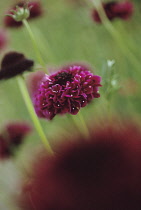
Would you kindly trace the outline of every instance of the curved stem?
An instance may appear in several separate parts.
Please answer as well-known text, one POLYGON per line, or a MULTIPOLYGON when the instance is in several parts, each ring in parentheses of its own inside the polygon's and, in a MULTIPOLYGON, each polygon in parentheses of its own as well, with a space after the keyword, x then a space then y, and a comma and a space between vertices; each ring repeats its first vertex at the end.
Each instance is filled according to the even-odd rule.
POLYGON ((34 108, 31 101, 28 91, 25 84, 24 79, 20 76, 18 76, 17 79, 18 84, 24 100, 30 116, 37 131, 43 143, 47 150, 50 154, 53 154, 53 152, 50 146, 48 141, 47 140, 42 128, 37 116, 35 113, 34 108))
POLYGON ((46 66, 41 56, 40 51, 38 48, 34 35, 27 21, 28 20, 23 19, 25 20, 22 21, 27 30, 29 34, 34 48, 36 55, 37 58, 39 63, 40 63, 41 66, 45 67, 46 66))

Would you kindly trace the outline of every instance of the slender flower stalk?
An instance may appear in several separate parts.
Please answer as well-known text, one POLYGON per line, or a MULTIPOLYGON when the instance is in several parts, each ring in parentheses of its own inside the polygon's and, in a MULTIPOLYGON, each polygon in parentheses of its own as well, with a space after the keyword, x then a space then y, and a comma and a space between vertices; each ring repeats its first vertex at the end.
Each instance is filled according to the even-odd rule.
POLYGON ((40 51, 38 48, 35 38, 31 29, 29 25, 27 20, 25 19, 22 21, 27 30, 29 34, 34 48, 36 55, 37 58, 39 63, 40 63, 41 66, 45 67, 46 66, 44 61, 43 60, 41 56, 40 51))
POLYGON ((26 87, 25 83, 22 77, 20 75, 18 78, 17 76, 17 81, 21 92, 27 108, 31 118, 38 133, 41 139, 47 150, 50 154, 53 154, 53 152, 47 139, 44 133, 40 123, 37 116, 36 115, 31 101, 30 97, 28 93, 28 91, 26 87))
POLYGON ((78 116, 79 120, 81 123, 81 131, 86 139, 89 138, 89 134, 90 136, 88 128, 85 121, 83 116, 81 112, 82 111, 78 112, 78 116))
POLYGON ((123 40, 125 44, 126 41, 126 47, 128 44, 128 48, 134 53, 137 53, 137 49, 138 50, 134 42, 134 40, 132 36, 129 36, 128 30, 127 32, 126 29, 122 23, 121 20, 120 23, 119 21, 117 25, 116 25, 118 29, 122 35, 122 39, 125 39, 123 40))
POLYGON ((89 131, 83 116, 80 110, 76 116, 71 115, 67 115, 68 119, 71 119, 72 120, 74 124, 77 128, 79 130, 80 136, 81 134, 84 139, 88 139, 90 134, 89 135, 89 131))
POLYGON ((100 0, 96 1, 92 0, 91 1, 94 5, 97 11, 104 26, 111 35, 113 38, 117 43, 125 57, 129 60, 130 60, 130 61, 135 68, 136 70, 140 72, 140 63, 129 48, 126 46, 124 42, 126 40, 122 40, 122 38, 119 33, 114 27, 108 19, 106 15, 100 0))
POLYGON ((52 48, 50 44, 48 39, 44 35, 39 28, 35 25, 32 27, 32 31, 35 35, 36 33, 36 39, 37 37, 36 42, 40 41, 39 42, 40 44, 38 45, 40 49, 40 53, 41 51, 43 56, 44 54, 44 58, 45 60, 50 62, 52 59, 54 62, 54 53, 52 48))

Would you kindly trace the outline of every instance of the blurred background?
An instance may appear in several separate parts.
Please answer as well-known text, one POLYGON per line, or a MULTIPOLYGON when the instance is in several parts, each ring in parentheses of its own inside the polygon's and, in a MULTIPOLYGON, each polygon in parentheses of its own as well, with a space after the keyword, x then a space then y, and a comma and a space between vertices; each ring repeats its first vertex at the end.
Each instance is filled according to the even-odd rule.
MULTIPOLYGON (((81 110, 87 125, 92 127, 103 126, 109 118, 112 120, 132 119, 136 121, 140 124, 141 110, 141 87, 140 83, 141 73, 140 65, 141 55, 141 2, 138 0, 132 0, 134 7, 134 11, 132 17, 128 20, 124 21, 120 19, 116 19, 111 23, 120 36, 119 39, 122 40, 124 52, 103 24, 96 23, 92 18, 92 11, 94 7, 90 0, 42 0, 40 2, 43 8, 43 13, 41 17, 34 19, 29 22, 35 36, 43 58, 48 68, 60 67, 70 63, 84 63, 89 65, 94 74, 101 75, 102 79, 100 91, 101 97, 95 100, 86 107, 81 110), (136 58, 137 62, 132 62, 132 56, 136 58), (132 55, 128 56, 127 46, 132 55)), ((0 210, 16 210, 11 195, 14 190, 18 193, 19 182, 22 175, 22 167, 29 168, 34 155, 42 145, 38 136, 34 129, 32 133, 25 140, 24 145, 17 151, 16 157, 6 162, 0 163, 0 210)), ((1 129, 8 121, 24 121, 29 122, 32 126, 32 122, 29 116, 22 97, 19 90, 16 77, 5 81, 0 81, 0 121, 1 129)), ((40 69, 29 35, 24 27, 14 28, 8 28, 4 26, 4 16, 7 10, 20 1, 8 0, 0 1, 0 28, 4 28, 8 37, 8 42, 6 48, 0 51, 0 60, 6 52, 13 51, 24 53, 26 57, 35 60, 35 71, 40 69)), ((72 120, 66 116, 56 116, 52 121, 40 120, 46 134, 52 145, 67 137, 79 133, 72 120)), ((25 77, 29 74, 27 73, 25 77)))

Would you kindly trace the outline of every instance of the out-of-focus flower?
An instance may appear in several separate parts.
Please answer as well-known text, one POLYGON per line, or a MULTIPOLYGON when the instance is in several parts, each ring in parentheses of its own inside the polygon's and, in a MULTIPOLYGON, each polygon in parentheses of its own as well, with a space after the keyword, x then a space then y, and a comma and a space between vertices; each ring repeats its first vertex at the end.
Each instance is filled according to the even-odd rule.
POLYGON ((91 134, 90 140, 86 142, 84 138, 76 139, 75 143, 71 141, 68 145, 64 147, 61 144, 61 150, 57 152, 55 156, 49 157, 45 157, 38 162, 34 167, 33 173, 33 177, 28 184, 25 184, 21 200, 21 208, 27 210, 53 210, 79 210, 77 209, 86 210, 86 209, 93 210, 120 210, 134 210, 132 209, 141 210, 141 164, 140 166, 141 158, 141 132, 135 127, 130 125, 130 126, 121 129, 110 126, 109 128, 100 130, 91 134))
POLYGON ((33 66, 34 62, 33 61, 26 58, 23 54, 16 52, 10 52, 6 54, 2 60, 1 65, 0 76, 0 80, 5 79, 9 79, 23 73, 24 72, 28 70, 29 71, 30 71, 32 66, 33 66))
MULTIPOLYGON (((40 2, 38 1, 32 1, 28 3, 27 6, 29 9, 30 7, 30 13, 28 19, 33 19, 42 15, 43 14, 43 10, 40 2)), ((4 19, 4 25, 7 27, 18 27, 22 26, 22 21, 15 21, 12 17, 6 16, 4 19)), ((26 2, 22 1, 12 7, 7 13, 7 14, 14 15, 14 13, 10 10, 15 10, 16 12, 16 6, 20 6, 18 7, 23 8, 25 4, 25 3, 26 2)))
POLYGON ((57 114, 62 114, 69 113, 75 115, 77 114, 81 107, 85 107, 93 98, 97 98, 101 96, 98 92, 98 87, 101 86, 100 83, 101 79, 100 76, 94 75, 87 68, 87 67, 80 65, 71 65, 66 67, 65 67, 61 70, 49 76, 45 75, 36 89, 32 94, 32 98, 35 109, 36 112, 38 116, 43 118, 50 119, 50 120, 57 114))
POLYGON ((10 157, 13 153, 13 149, 17 148, 22 142, 26 135, 30 133, 32 129, 31 128, 28 123, 22 122, 11 122, 13 123, 8 123, 3 129, 0 134, 0 158, 6 158, 10 157))
POLYGON ((7 132, 8 136, 8 137, 12 143, 12 144, 16 146, 17 145, 21 144, 21 142, 26 135, 30 132, 31 132, 31 128, 27 123, 23 122, 14 122, 7 124, 5 127, 5 131, 7 132))
MULTIPOLYGON (((126 20, 130 18, 132 16, 133 12, 133 3, 128 1, 122 2, 117 2, 111 1, 113 2, 103 3, 102 5, 107 17, 110 20, 114 20, 112 19, 118 18, 126 20)), ((95 21, 99 23, 101 23, 101 19, 96 9, 95 8, 92 12, 92 16, 94 20, 95 21)))
POLYGON ((0 136, 0 159, 3 159, 9 157, 10 153, 9 148, 7 144, 7 142, 4 138, 4 136, 3 138, 1 134, 0 136))
POLYGON ((30 8, 31 6, 29 19, 31 19, 41 16, 43 13, 43 9, 41 5, 41 2, 37 1, 31 1, 33 2, 29 2, 28 5, 30 8))
POLYGON ((4 29, 0 29, 0 53, 6 46, 8 41, 8 37, 6 31, 4 29))

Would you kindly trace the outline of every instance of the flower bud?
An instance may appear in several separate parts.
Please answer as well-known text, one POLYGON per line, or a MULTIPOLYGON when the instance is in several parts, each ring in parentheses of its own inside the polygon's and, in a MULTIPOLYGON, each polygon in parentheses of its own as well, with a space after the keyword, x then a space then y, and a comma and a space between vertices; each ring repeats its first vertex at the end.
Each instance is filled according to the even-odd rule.
POLYGON ((16 21, 19 22, 29 18, 30 14, 30 8, 29 8, 26 6, 22 7, 16 6, 16 10, 12 10, 10 11, 14 14, 7 15, 11 17, 16 21))

